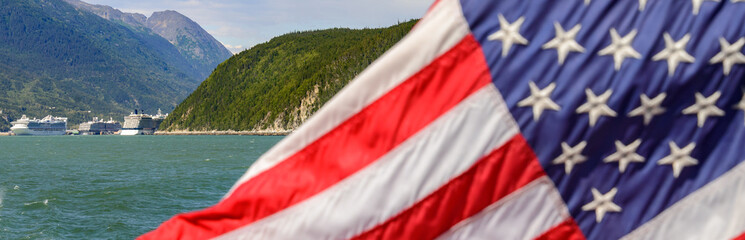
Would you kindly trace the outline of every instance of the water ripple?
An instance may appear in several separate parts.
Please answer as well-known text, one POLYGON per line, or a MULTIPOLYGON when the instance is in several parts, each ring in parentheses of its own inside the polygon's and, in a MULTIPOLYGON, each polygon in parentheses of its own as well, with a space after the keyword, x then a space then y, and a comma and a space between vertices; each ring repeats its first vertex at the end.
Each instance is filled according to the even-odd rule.
POLYGON ((60 136, 56 137, 0 137, 0 146, 6 147, 0 160, 0 187, 0 206, 0 239, 132 239, 155 228, 161 223, 176 214, 201 209, 215 204, 246 170, 247 166, 283 137, 224 136, 152 136, 132 137, 110 136, 84 136, 78 137, 60 136))

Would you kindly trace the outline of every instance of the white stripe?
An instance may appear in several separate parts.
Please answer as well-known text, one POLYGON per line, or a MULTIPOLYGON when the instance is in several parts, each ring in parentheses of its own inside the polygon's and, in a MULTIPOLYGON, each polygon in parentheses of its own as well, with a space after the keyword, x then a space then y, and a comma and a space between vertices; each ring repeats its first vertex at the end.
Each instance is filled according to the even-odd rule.
POLYGON ((651 220, 624 237, 623 239, 731 239, 745 232, 745 163, 741 163, 728 172, 698 190, 687 196, 651 220))
POLYGON ((519 131, 500 95, 494 86, 489 84, 463 101, 424 129, 375 162, 337 184, 307 200, 264 219, 225 235, 225 239, 335 239, 352 237, 372 228, 410 207, 468 169, 477 161, 515 136, 519 131))
POLYGON ((316 140, 400 84, 431 63, 435 59, 449 50, 468 35, 470 30, 462 13, 460 4, 458 0, 444 0, 439 3, 421 20, 417 24, 414 29, 388 52, 372 64, 310 118, 297 130, 263 155, 257 162, 252 165, 244 176, 240 178, 230 191, 231 192, 242 183, 277 164, 316 140))
POLYGON ((526 186, 491 205, 478 214, 461 222, 442 235, 437 239, 534 239, 538 237, 571 217, 566 206, 551 180, 546 176, 535 180, 526 186))

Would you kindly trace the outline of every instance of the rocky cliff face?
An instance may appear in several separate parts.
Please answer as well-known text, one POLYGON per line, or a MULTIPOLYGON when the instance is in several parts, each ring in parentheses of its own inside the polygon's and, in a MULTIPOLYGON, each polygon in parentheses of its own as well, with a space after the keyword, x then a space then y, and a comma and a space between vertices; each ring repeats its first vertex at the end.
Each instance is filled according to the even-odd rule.
POLYGON ((202 79, 206 78, 218 64, 232 56, 232 53, 198 24, 187 17, 175 11, 168 10, 154 13, 149 18, 144 15, 137 13, 126 13, 108 6, 91 4, 76 0, 63 0, 66 2, 78 8, 95 14, 103 18, 108 20, 121 22, 135 28, 147 29, 166 39, 178 49, 181 54, 200 74, 202 79))
POLYGON ((233 54, 199 25, 187 17, 175 11, 154 12, 146 21, 146 26, 150 29, 170 42, 179 49, 182 55, 193 63, 193 66, 201 71, 211 72, 218 65, 233 54))
POLYGON ((87 3, 77 0, 63 0, 68 3, 69 3, 77 8, 82 9, 95 14, 103 18, 108 20, 121 21, 127 24, 134 26, 140 27, 144 27, 147 20, 147 18, 145 15, 137 13, 125 13, 118 10, 109 6, 103 5, 96 5, 87 3))

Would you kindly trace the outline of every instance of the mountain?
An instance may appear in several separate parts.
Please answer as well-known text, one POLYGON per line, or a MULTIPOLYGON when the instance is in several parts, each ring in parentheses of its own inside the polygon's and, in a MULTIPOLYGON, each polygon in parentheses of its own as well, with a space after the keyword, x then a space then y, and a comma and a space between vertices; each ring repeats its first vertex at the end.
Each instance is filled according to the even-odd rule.
POLYGON ((233 55, 230 51, 226 49, 223 45, 207 32, 199 25, 187 17, 175 11, 154 12, 151 17, 147 19, 146 26, 173 44, 187 60, 189 60, 198 71, 206 73, 203 77, 206 78, 214 69, 218 65, 233 55))
POLYGON ((232 57, 218 66, 212 74, 188 97, 177 107, 161 125, 161 130, 172 131, 189 130, 193 131, 216 130, 249 130, 284 131, 294 129, 318 109, 352 79, 411 30, 416 21, 414 20, 386 28, 354 30, 350 29, 333 29, 292 33, 277 37, 232 57))
MULTIPOLYGON (((51 114, 70 118, 71 125, 94 117, 120 117, 130 112, 134 108, 140 108, 152 113, 159 108, 168 111, 174 107, 202 81, 201 74, 183 57, 178 49, 167 40, 147 29, 133 27, 107 20, 86 11, 79 10, 60 0, 0 0, 0 109, 9 116, 9 120, 19 118, 22 113, 34 117, 41 117, 51 114)), ((0 120, 0 128, 7 128, 7 122, 0 120)), ((129 15, 134 19, 138 15, 129 15)))
POLYGON ((112 7, 104 5, 98 5, 86 3, 78 0, 63 0, 66 2, 76 7, 76 8, 83 9, 90 12, 95 14, 105 19, 115 21, 120 21, 127 24, 134 26, 140 27, 144 27, 147 19, 145 15, 137 13, 124 13, 112 7))
POLYGON ((108 6, 91 4, 76 0, 63 0, 78 8, 93 13, 105 19, 122 23, 142 31, 151 31, 159 35, 167 40, 178 49, 179 52, 200 75, 200 78, 205 79, 214 69, 217 65, 232 56, 232 53, 198 24, 187 17, 175 11, 171 10, 153 13, 149 18, 144 15, 137 13, 126 13, 108 6))

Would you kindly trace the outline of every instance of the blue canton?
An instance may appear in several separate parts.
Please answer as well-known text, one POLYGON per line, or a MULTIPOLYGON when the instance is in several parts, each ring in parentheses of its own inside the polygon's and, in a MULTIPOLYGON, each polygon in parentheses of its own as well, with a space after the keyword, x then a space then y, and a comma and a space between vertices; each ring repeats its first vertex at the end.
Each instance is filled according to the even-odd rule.
POLYGON ((481 44, 495 84, 502 94, 524 135, 563 197, 572 215, 588 239, 618 239, 649 221, 670 206, 723 174, 745 160, 745 99, 743 93, 745 86, 745 1, 731 0, 712 1, 694 0, 619 1, 599 0, 461 0, 464 14, 474 36, 481 44))

